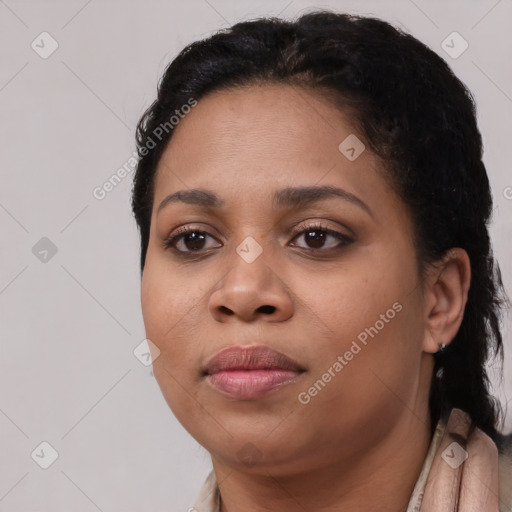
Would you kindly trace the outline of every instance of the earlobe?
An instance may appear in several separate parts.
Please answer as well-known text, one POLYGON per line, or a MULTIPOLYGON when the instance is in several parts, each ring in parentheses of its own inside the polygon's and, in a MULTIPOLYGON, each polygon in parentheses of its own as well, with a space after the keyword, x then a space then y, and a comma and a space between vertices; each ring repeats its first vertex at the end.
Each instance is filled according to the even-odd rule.
POLYGON ((441 353, 445 350, 449 343, 437 341, 439 336, 435 334, 432 330, 427 328, 426 332, 426 336, 424 338, 423 347, 423 351, 434 354, 441 353))
POLYGON ((425 304, 425 335, 423 347, 425 352, 436 353, 443 350, 455 337, 461 325, 468 296, 471 277, 470 261, 467 252, 461 248, 452 248, 447 251, 442 259, 433 266, 433 270, 429 278, 425 304))

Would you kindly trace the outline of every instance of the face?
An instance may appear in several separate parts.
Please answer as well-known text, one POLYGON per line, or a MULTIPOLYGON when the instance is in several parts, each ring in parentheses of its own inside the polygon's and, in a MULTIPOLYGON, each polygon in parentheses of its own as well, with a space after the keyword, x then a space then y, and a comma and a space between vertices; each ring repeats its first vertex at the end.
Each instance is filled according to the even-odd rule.
POLYGON ((381 161, 367 148, 360 152, 363 138, 341 112, 314 91, 279 84, 213 92, 202 100, 177 126, 156 173, 150 235, 140 297, 147 336, 159 350, 153 371, 168 405, 187 431, 219 461, 241 468, 246 455, 277 472, 317 467, 340 457, 351 457, 375 445, 425 398, 432 368, 422 349, 425 333, 422 298, 413 243, 413 229, 407 209, 385 180, 381 161), (251 381, 230 380, 229 394, 202 371, 213 356, 229 346, 265 346, 287 356, 301 368, 262 390, 251 381), (189 192, 201 188, 217 197, 202 201, 200 193, 186 200, 164 200, 179 191, 189 192))

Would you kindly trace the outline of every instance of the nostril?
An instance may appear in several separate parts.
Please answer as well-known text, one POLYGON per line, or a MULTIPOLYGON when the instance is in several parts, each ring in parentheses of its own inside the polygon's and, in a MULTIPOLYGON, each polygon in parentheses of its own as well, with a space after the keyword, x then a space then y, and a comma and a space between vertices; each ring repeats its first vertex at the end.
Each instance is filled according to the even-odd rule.
POLYGON ((258 309, 262 312, 267 314, 272 313, 275 311, 275 307, 274 306, 264 305, 266 306, 262 306, 258 309))

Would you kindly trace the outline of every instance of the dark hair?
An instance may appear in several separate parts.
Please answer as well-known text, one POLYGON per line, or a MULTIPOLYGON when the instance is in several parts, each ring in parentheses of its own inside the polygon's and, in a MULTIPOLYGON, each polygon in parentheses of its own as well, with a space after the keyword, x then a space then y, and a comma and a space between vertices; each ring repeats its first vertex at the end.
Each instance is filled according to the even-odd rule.
POLYGON ((382 159, 388 179, 410 210, 415 227, 419 274, 453 247, 465 248, 471 261, 471 283, 462 323, 457 335, 444 351, 436 355, 430 395, 430 410, 433 428, 440 417, 446 418, 453 406, 466 411, 472 419, 472 428, 477 426, 494 439, 502 413, 499 402, 490 394, 486 364, 492 348, 502 364, 501 308, 508 301, 504 291, 499 267, 493 256, 487 227, 492 210, 492 195, 482 156, 482 139, 476 123, 475 105, 472 95, 443 59, 414 37, 380 19, 316 10, 291 21, 275 18, 263 18, 238 23, 207 38, 188 45, 168 66, 158 86, 158 96, 139 121, 136 135, 139 158, 133 186, 132 207, 141 235, 140 271, 143 272, 149 237, 155 172, 161 155, 173 133, 168 118, 193 99, 197 100, 214 90, 274 83, 313 88, 343 111, 349 113, 365 144, 382 159))

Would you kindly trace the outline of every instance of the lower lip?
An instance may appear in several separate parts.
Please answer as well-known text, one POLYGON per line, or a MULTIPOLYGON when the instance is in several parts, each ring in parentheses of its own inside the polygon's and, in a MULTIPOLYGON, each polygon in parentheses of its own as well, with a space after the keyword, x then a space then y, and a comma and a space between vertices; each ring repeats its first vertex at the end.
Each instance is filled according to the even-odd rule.
POLYGON ((207 380, 215 389, 232 398, 242 400, 252 400, 260 398, 264 396, 271 391, 294 381, 301 374, 297 371, 283 370, 275 369, 277 370, 246 370, 220 371, 207 376, 207 380))

